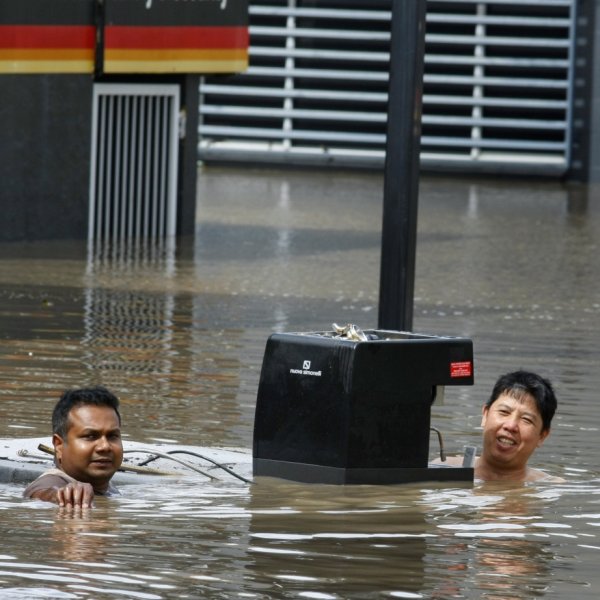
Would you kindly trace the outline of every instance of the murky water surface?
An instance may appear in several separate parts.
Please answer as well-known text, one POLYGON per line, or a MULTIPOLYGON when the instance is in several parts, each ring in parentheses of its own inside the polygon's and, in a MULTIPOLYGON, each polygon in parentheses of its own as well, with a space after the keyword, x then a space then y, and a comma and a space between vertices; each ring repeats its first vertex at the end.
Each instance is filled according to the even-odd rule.
MULTIPOLYGON (((551 437, 535 456, 534 464, 566 479, 566 484, 508 485, 311 486, 267 479, 248 485, 240 482, 124 487, 121 498, 100 499, 92 512, 73 517, 46 503, 21 500, 22 487, 0 483, 0 598, 471 598, 476 599, 597 598, 600 584, 600 446, 600 369, 600 201, 591 190, 575 191, 550 183, 423 179, 421 189, 414 331, 469 336, 475 341, 477 383, 471 388, 447 388, 445 406, 434 408, 433 423, 442 430, 450 453, 479 442, 480 407, 498 373, 521 367, 537 370, 554 381, 560 401, 551 437)), ((100 250, 89 256, 85 244, 66 242, 0 244, 0 438, 48 435, 51 408, 63 388, 99 382, 115 390, 122 399, 125 432, 131 440, 249 448, 251 442, 255 398, 264 345, 270 332, 328 329, 333 321, 375 327, 377 316, 382 179, 378 176, 303 172, 291 173, 208 169, 200 173, 197 239, 180 240, 176 251, 100 250)))

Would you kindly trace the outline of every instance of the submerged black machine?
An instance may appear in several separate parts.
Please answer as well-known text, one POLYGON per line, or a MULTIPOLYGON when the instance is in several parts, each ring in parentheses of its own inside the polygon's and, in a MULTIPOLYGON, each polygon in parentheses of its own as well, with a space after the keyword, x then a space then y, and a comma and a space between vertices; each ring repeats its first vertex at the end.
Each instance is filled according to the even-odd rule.
POLYGON ((274 333, 267 341, 258 390, 253 441, 253 471, 255 476, 272 476, 300 482, 338 484, 389 484, 428 481, 473 482, 473 469, 467 461, 461 468, 429 463, 432 403, 443 394, 444 386, 473 385, 473 345, 470 339, 381 330, 361 330, 351 324, 340 328, 334 324, 332 331, 297 333, 274 333))

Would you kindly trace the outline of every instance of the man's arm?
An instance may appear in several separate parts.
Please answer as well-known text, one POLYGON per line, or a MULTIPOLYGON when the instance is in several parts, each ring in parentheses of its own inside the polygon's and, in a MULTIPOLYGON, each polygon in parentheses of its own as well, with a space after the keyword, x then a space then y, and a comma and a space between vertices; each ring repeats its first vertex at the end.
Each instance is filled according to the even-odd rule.
POLYGON ((93 487, 88 483, 79 482, 61 474, 49 473, 41 476, 29 485, 24 492, 24 497, 34 498, 55 503, 62 507, 73 508, 88 508, 92 506, 94 495, 93 487))
POLYGON ((52 502, 57 504, 62 507, 73 508, 91 508, 93 504, 94 492, 90 483, 74 482, 59 488, 54 487, 52 488, 41 489, 33 493, 30 497, 52 502))

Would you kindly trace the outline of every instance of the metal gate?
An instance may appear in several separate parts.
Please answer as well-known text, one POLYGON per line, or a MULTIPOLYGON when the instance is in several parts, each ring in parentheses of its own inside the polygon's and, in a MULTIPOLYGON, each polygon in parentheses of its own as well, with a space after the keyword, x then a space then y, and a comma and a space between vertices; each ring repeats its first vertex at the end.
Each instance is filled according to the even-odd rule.
POLYGON ((95 84, 93 97, 89 223, 88 236, 90 241, 109 242, 166 238, 174 236, 176 231, 178 150, 179 85, 95 84))
MULTIPOLYGON (((246 73, 230 78, 206 77, 201 83, 199 155, 202 161, 240 161, 383 166, 385 148, 391 0, 250 0, 250 67, 246 73)), ((437 168, 561 174, 569 164, 574 52, 575 0, 428 0, 422 126, 422 165, 437 168)))

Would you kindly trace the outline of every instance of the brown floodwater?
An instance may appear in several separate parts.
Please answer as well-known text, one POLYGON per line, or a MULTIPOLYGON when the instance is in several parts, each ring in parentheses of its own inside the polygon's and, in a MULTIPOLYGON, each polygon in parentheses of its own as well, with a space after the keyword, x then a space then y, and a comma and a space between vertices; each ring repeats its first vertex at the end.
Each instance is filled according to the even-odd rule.
MULTIPOLYGON (((554 182, 425 178, 421 180, 414 328, 420 333, 471 337, 475 348, 475 386, 447 388, 444 406, 434 407, 432 424, 441 429, 450 454, 479 443, 480 408, 498 374, 521 367, 536 370, 553 380, 560 402, 551 437, 533 458, 534 465, 566 479, 566 483, 372 486, 307 485, 262 478, 250 485, 237 481, 146 486, 124 485, 120 498, 100 499, 91 513, 75 518, 46 503, 22 500, 20 485, 0 483, 0 598, 314 598, 459 598, 500 600, 539 598, 597 598, 600 584, 600 445, 600 198, 592 188, 571 189, 554 182)), ((85 242, 0 243, 0 438, 46 436, 54 402, 64 388, 99 383, 112 388, 121 398, 125 434, 129 440, 250 448, 256 393, 265 343, 271 332, 328 330, 333 322, 376 327, 383 178, 375 174, 203 168, 200 172, 196 237, 177 240, 177 247, 88 248, 85 242)))

